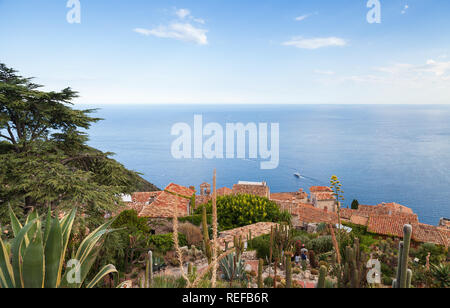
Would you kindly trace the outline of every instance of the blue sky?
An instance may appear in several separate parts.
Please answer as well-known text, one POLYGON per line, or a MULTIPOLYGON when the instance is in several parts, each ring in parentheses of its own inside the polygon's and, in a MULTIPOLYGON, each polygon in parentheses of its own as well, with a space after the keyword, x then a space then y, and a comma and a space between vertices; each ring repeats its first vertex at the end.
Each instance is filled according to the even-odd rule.
POLYGON ((67 23, 67 0, 0 0, 0 61, 21 71, 23 75, 36 76, 39 83, 46 85, 46 89, 57 90, 69 86, 80 92, 79 104, 212 103, 335 104, 346 103, 361 104, 370 103, 391 104, 450 103, 450 0, 381 0, 381 24, 367 23, 367 0, 316 0, 185 0, 181 1, 145 0, 81 0, 81 24, 67 23))

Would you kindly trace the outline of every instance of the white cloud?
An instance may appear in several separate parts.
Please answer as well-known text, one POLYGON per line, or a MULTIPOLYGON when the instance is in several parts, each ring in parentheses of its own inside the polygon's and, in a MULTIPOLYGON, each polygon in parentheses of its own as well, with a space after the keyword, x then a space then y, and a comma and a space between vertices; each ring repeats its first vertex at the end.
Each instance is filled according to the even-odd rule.
POLYGON ((401 14, 405 14, 409 8, 409 5, 405 5, 403 11, 402 9, 401 14))
POLYGON ((335 37, 319 38, 315 38, 305 39, 301 37, 295 37, 288 41, 283 43, 284 46, 293 46, 302 49, 312 49, 310 50, 316 49, 335 46, 341 47, 347 45, 347 43, 344 39, 335 37))
POLYGON ((296 18, 295 20, 298 21, 302 21, 308 18, 309 16, 310 18, 310 14, 306 14, 308 15, 303 15, 296 18))
POLYGON ((316 15, 319 13, 315 12, 317 13, 312 13, 299 16, 294 19, 297 21, 302 21, 314 15, 316 15))
POLYGON ((153 36, 161 38, 170 38, 178 40, 188 42, 192 42, 201 45, 207 45, 208 41, 206 33, 209 31, 195 27, 189 23, 173 23, 168 26, 160 26, 156 28, 152 29, 148 29, 138 28, 134 29, 135 32, 144 35, 149 36, 153 36))
POLYGON ((402 63, 397 63, 391 66, 385 67, 381 67, 375 68, 375 70, 396 75, 402 75, 406 76, 407 75, 411 76, 415 74, 431 73, 438 77, 445 77, 446 74, 450 74, 450 62, 440 62, 430 59, 425 64, 421 65, 406 64, 402 63))
POLYGON ((191 15, 191 14, 190 10, 186 9, 178 9, 175 14, 181 19, 185 19, 187 17, 191 15))

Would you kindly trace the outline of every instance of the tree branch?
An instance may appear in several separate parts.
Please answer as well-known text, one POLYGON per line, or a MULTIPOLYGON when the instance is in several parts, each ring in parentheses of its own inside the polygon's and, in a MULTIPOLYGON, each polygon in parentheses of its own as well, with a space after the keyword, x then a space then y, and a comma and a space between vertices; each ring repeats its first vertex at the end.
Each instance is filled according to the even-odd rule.
POLYGON ((89 158, 105 158, 105 156, 103 155, 79 155, 81 156, 77 156, 65 159, 62 161, 60 162, 64 165, 66 165, 68 163, 73 161, 78 160, 89 158))

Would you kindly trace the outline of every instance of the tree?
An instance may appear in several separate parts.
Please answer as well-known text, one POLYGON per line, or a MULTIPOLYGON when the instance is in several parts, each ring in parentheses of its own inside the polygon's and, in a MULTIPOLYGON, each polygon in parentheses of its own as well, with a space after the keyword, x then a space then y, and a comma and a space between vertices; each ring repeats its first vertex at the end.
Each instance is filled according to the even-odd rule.
POLYGON ((88 138, 85 131, 101 119, 90 116, 96 109, 78 110, 72 108, 72 100, 77 97, 77 93, 68 88, 58 92, 46 92, 40 90, 41 86, 33 83, 32 79, 19 76, 16 71, 0 63, 0 221, 5 222, 6 206, 21 207, 23 216, 37 208, 59 207, 60 210, 79 206, 91 221, 98 219, 97 224, 105 213, 114 211, 121 203, 120 195, 134 192, 141 186, 147 186, 136 172, 128 170, 110 157, 113 153, 104 153, 86 145, 88 138))
POLYGON ((358 200, 353 200, 352 204, 351 205, 351 209, 356 210, 360 209, 359 208, 359 204, 358 200))

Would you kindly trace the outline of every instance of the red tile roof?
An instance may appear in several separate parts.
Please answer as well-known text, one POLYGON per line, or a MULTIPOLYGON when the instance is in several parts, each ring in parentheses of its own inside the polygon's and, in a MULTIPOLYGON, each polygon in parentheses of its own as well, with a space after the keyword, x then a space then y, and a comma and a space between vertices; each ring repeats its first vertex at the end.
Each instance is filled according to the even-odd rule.
POLYGON ((330 187, 322 186, 313 186, 310 188, 310 192, 312 193, 327 192, 333 192, 331 188, 330 187))
POLYGON ((270 198, 271 200, 278 201, 286 201, 299 200, 303 200, 308 198, 308 194, 302 190, 300 190, 296 192, 287 192, 275 193, 271 193, 270 198))
POLYGON ((310 205, 306 206, 299 206, 297 210, 298 218, 300 222, 309 223, 334 223, 334 224, 338 223, 338 219, 337 214, 323 211, 323 210, 310 207, 310 205))
POLYGON ((368 223, 368 231, 374 233, 384 235, 394 236, 398 237, 403 238, 403 228, 405 224, 410 224, 412 225, 418 222, 407 217, 398 216, 380 215, 370 215, 368 223))
POLYGON ((165 188, 165 191, 173 193, 178 195, 190 198, 195 192, 195 191, 189 188, 179 185, 172 183, 165 188))
POLYGON ((390 203, 384 203, 377 205, 380 207, 384 207, 390 209, 390 210, 399 212, 407 214, 414 214, 413 210, 407 207, 394 202, 390 203))
POLYGON ((331 193, 327 192, 322 192, 320 193, 316 193, 315 196, 316 200, 319 201, 326 201, 335 200, 335 196, 331 193))
POLYGON ((413 232, 412 239, 418 242, 432 243, 444 246, 448 246, 448 236, 440 231, 437 227, 429 225, 419 223, 413 225, 413 232))
POLYGON ((224 188, 219 188, 217 191, 217 196, 223 196, 232 195, 233 193, 232 189, 231 189, 227 187, 222 187, 224 188))
POLYGON ((188 208, 190 203, 190 199, 184 198, 165 191, 164 190, 153 203, 144 206, 142 210, 139 214, 139 217, 156 218, 172 218, 174 215, 174 211, 177 207, 177 217, 183 217, 188 215, 188 208))
POLYGON ((145 203, 158 196, 161 192, 137 192, 132 195, 132 202, 141 202, 145 203))

